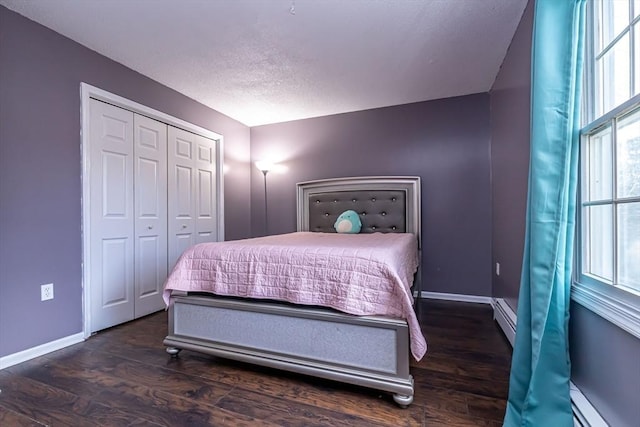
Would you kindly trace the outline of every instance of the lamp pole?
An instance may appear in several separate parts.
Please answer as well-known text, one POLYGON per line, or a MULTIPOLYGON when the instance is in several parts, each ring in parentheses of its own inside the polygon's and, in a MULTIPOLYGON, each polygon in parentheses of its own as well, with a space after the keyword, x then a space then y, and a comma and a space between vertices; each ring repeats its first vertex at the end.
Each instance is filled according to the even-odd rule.
POLYGON ((265 235, 268 235, 268 215, 267 194, 267 175, 268 171, 267 169, 263 169, 262 171, 264 179, 264 206, 265 228, 265 235))

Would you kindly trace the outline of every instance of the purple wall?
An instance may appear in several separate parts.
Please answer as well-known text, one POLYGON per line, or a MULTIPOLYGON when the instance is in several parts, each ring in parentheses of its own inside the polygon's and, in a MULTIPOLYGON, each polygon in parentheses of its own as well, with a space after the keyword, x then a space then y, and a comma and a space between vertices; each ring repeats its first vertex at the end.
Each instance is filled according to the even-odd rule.
POLYGON ((570 341, 572 368, 572 380, 597 409, 610 426, 637 426, 640 421, 640 340, 577 303, 572 303, 570 323, 570 341))
MULTIPOLYGON (((524 241, 529 154, 530 116, 530 89, 531 43, 534 2, 530 0, 490 94, 491 102, 492 239, 493 265, 499 261, 501 265, 501 276, 493 275, 493 297, 505 298, 514 311, 517 306, 524 241)), ((572 379, 611 426, 635 426, 640 418, 640 341, 582 306, 572 302, 570 314, 570 348, 572 364, 572 379)))
POLYGON ((82 331, 81 233, 80 82, 84 82, 225 135, 225 160, 229 168, 225 183, 226 238, 248 237, 250 225, 249 168, 249 129, 245 126, 7 9, 0 6, 0 236, 0 357, 26 349, 82 331), (55 300, 40 303, 40 284, 55 283, 55 300))
POLYGON ((490 94, 491 122, 491 186, 492 208, 492 267, 493 297, 504 298, 511 307, 516 311, 520 280, 524 242, 527 190, 528 184, 530 127, 531 53, 531 45, 533 10, 533 2, 529 2, 490 94), (500 262, 500 276, 496 276, 495 265, 500 262))
MULTIPOLYGON (((289 168, 285 174, 268 174, 268 202, 269 234, 296 231, 295 184, 300 181, 337 177, 373 175, 416 175, 422 177, 423 289, 428 291, 487 296, 491 296, 490 247, 489 94, 474 95, 268 125, 251 128, 251 161, 273 158, 289 168)), ((254 167, 252 171, 252 235, 264 234, 263 175, 254 167)))

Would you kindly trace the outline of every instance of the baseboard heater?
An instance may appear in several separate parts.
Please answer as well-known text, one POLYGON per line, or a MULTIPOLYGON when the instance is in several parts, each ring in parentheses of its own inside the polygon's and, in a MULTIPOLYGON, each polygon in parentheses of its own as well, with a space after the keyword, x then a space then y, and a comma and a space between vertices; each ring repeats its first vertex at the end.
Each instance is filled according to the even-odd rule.
MULTIPOLYGON (((576 427, 610 427, 592 405, 575 385, 572 381, 570 384, 570 393, 574 417, 574 423, 576 427)), ((493 299, 493 304, 494 319, 499 325, 509 342, 513 347, 515 340, 517 318, 516 314, 506 302, 505 299, 493 299)))

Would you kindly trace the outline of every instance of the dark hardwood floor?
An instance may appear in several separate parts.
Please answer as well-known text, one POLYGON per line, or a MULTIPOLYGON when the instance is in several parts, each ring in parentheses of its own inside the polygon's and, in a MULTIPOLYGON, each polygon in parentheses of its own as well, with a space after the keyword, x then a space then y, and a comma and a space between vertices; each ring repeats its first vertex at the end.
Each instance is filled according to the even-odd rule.
POLYGON ((186 351, 174 359, 165 353, 162 342, 167 330, 167 314, 162 312, 101 332, 84 342, 0 371, 0 426, 93 426, 100 425, 123 426, 216 426, 255 425, 424 426, 500 426, 506 402, 511 353, 510 346, 492 319, 492 309, 487 305, 424 300, 419 314, 429 349, 423 361, 411 363, 415 383, 415 401, 406 409, 397 408, 390 395, 377 391, 244 364, 186 351))

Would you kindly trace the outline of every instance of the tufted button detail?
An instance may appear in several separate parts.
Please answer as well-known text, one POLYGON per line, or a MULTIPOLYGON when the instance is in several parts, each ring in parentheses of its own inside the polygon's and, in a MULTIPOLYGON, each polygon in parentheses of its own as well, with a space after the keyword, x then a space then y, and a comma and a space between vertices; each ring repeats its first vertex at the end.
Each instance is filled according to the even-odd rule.
POLYGON ((396 201, 396 198, 394 197, 392 197, 391 201, 394 202, 396 201))
POLYGON ((353 201, 351 202, 354 202, 355 204, 356 200, 355 198, 351 200, 353 201))
POLYGON ((381 212, 382 217, 383 216, 386 216, 386 212, 381 212))
POLYGON ((337 203, 337 199, 334 199, 333 202, 336 203, 337 203))
POLYGON ((376 226, 372 226, 372 230, 376 230, 376 226))
POLYGON ((396 230, 396 226, 392 226, 392 228, 391 226, 392 230, 396 230))
POLYGON ((326 218, 327 217, 329 216, 329 213, 326 213, 324 214, 326 218))
POLYGON ((362 212, 361 214, 362 216, 366 216, 366 212, 362 212))
POLYGON ((320 200, 316 200, 315 203, 318 204, 320 203, 320 200))
POLYGON ((377 200, 374 198, 372 198, 371 201, 374 202, 377 200))

